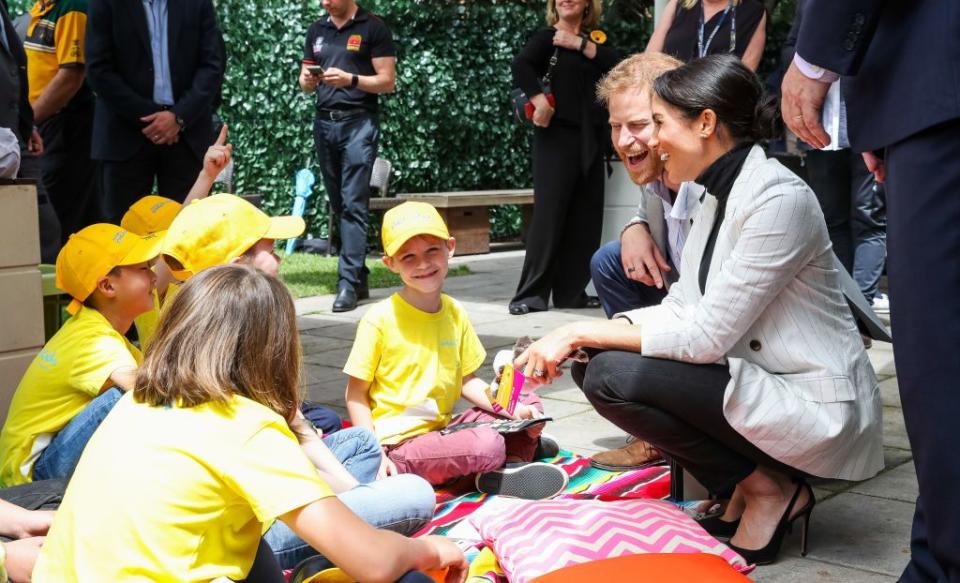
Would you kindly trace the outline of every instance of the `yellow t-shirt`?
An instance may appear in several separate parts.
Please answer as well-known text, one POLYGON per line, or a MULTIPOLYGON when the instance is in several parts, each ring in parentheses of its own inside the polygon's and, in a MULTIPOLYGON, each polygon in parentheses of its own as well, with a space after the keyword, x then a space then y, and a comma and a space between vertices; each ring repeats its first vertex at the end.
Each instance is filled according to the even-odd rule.
POLYGON ((153 290, 153 309, 140 315, 134 320, 141 350, 145 352, 158 327, 162 308, 162 305, 166 305, 175 296, 179 289, 178 285, 171 283, 168 286, 166 294, 162 303, 159 298, 157 290, 153 290))
POLYGON ((460 397, 463 377, 478 370, 485 358, 485 351, 470 322, 467 313, 457 301, 443 294, 441 308, 437 313, 424 312, 410 305, 397 293, 371 307, 360 321, 352 349, 343 371, 350 376, 370 382, 369 396, 374 424, 378 438, 385 444, 395 444, 412 437, 443 428, 449 423, 454 405, 460 397))
POLYGON ((87 17, 87 0, 47 0, 36 2, 30 12, 31 19, 27 29, 27 35, 24 44, 28 65, 29 102, 34 103, 44 90, 60 68, 84 67, 85 30, 87 17))
POLYGON ((122 398, 88 443, 50 529, 32 576, 36 583, 102 582, 117 581, 206 582, 222 577, 237 580, 245 578, 253 561, 265 522, 333 494, 301 449, 283 418, 263 405, 237 395, 227 404, 209 403, 190 408, 149 406, 135 401, 131 393, 122 398))
POLYGON ((13 396, 6 422, 0 434, 0 482, 6 487, 30 482, 34 462, 53 437, 89 404, 100 393, 111 374, 119 368, 140 366, 142 354, 95 309, 82 307, 47 343, 28 368, 13 396))

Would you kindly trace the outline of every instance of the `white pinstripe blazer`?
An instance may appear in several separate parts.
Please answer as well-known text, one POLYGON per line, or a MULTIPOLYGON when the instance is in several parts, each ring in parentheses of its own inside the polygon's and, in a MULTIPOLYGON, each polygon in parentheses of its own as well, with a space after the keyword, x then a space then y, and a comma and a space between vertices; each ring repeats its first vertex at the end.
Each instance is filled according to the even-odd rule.
POLYGON ((772 457, 815 476, 853 480, 868 479, 883 468, 881 401, 878 384, 851 313, 842 294, 823 215, 814 194, 805 183, 774 159, 767 159, 761 147, 752 148, 728 197, 724 221, 720 227, 703 295, 698 282, 700 263, 717 209, 717 199, 707 194, 683 250, 680 282, 672 286, 663 304, 623 314, 642 329, 642 355, 694 363, 728 363, 731 377, 724 399, 724 415, 733 428, 772 457))

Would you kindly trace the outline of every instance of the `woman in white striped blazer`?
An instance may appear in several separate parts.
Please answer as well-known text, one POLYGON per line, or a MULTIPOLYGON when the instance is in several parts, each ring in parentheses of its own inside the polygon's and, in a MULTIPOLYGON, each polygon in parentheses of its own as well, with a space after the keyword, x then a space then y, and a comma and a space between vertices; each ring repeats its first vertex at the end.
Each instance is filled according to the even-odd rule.
POLYGON ((681 276, 661 305, 625 313, 608 322, 588 321, 563 326, 532 345, 517 361, 527 375, 548 382, 559 374, 558 365, 577 347, 602 349, 584 369, 574 369, 575 378, 599 413, 626 431, 659 447, 714 493, 735 491, 722 516, 701 523, 717 536, 730 536, 732 547, 753 563, 772 563, 792 520, 804 518, 802 552, 806 552, 806 525, 815 500, 804 476, 862 480, 882 470, 881 404, 877 382, 852 315, 842 295, 824 218, 810 187, 754 144, 770 136, 778 113, 774 101, 764 97, 758 78, 732 56, 709 56, 663 74, 654 84, 652 108, 657 129, 649 147, 658 151, 673 182, 696 181, 707 190, 682 255, 681 276))

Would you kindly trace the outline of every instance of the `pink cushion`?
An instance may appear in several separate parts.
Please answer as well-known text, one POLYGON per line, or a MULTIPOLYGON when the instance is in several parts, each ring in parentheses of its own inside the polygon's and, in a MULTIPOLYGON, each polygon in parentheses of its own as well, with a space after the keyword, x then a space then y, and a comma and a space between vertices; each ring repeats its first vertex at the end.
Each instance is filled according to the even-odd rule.
POLYGON ((572 565, 626 555, 656 553, 707 553, 719 556, 739 572, 747 572, 749 568, 744 559, 711 536, 689 517, 670 503, 657 500, 634 499, 611 501, 557 499, 537 501, 518 501, 496 513, 483 513, 470 519, 488 545, 492 547, 509 580, 514 583, 525 583, 541 575, 572 565))

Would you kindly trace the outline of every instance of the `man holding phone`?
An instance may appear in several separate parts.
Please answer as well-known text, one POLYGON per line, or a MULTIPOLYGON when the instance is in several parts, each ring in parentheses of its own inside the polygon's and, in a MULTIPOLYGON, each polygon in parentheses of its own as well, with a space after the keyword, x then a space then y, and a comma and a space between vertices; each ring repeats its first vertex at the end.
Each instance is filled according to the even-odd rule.
POLYGON ((358 300, 368 298, 367 271, 365 264, 371 171, 377 155, 379 133, 378 114, 378 94, 394 91, 396 78, 396 50, 390 30, 382 20, 356 4, 355 0, 321 0, 327 15, 312 24, 307 33, 299 83, 305 93, 316 93, 316 113, 314 135, 323 180, 331 205, 331 211, 340 215, 340 254, 338 268, 338 291, 333 306, 334 313, 356 309, 358 300))

